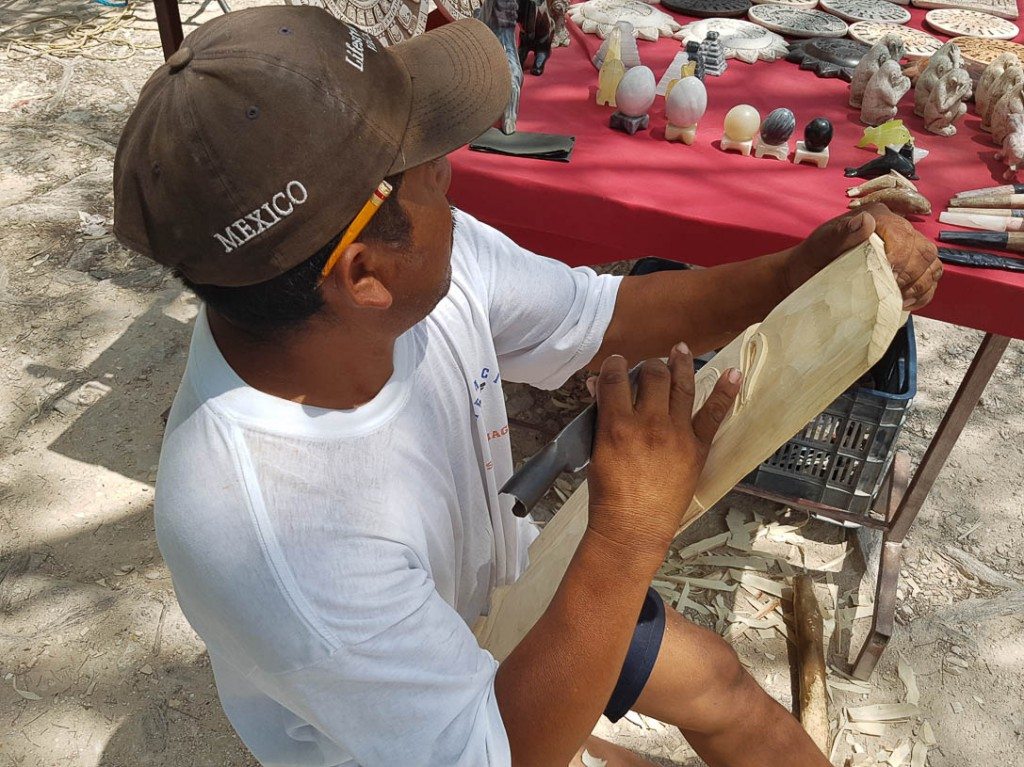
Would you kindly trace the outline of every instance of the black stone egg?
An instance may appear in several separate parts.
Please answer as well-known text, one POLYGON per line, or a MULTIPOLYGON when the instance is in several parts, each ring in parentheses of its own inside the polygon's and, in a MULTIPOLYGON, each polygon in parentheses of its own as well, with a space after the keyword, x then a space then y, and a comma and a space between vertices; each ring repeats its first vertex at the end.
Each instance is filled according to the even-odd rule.
POLYGON ((833 137, 833 127, 831 122, 827 118, 820 117, 814 119, 806 125, 804 133, 805 146, 808 151, 815 152, 820 152, 827 148, 833 137))
POLYGON ((784 144, 794 133, 796 125, 795 117, 792 111, 786 108, 778 108, 769 113, 760 125, 760 136, 762 143, 773 146, 784 144))

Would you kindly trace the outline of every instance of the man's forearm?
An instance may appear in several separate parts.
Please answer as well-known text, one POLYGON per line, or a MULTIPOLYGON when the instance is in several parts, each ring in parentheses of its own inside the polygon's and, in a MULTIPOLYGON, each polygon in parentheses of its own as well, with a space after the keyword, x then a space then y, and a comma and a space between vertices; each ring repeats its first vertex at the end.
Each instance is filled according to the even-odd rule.
POLYGON ((606 706, 619 675, 648 586, 665 553, 632 551, 587 529, 547 610, 499 668, 495 682, 496 696, 511 747, 514 765, 565 767, 587 737, 606 706))
POLYGON ((665 356, 673 344, 684 340, 697 355, 722 347, 753 323, 761 321, 788 294, 787 267, 790 250, 744 261, 700 270, 679 270, 625 278, 621 283, 613 316, 601 347, 587 367, 596 370, 607 356, 618 353, 633 362, 648 358, 665 356))

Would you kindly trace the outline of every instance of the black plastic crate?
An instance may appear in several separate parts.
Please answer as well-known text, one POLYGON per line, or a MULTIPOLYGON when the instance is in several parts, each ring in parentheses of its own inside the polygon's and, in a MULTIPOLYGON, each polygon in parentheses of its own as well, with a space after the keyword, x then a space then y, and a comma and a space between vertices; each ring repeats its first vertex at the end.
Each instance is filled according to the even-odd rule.
POLYGON ((862 514, 869 511, 895 455, 897 438, 916 392, 916 347, 912 317, 897 334, 885 355, 858 384, 850 388, 756 469, 745 477, 742 483, 798 500, 803 499, 862 514))
MULTIPOLYGON (((869 511, 895 455, 898 435, 916 392, 916 346, 912 317, 898 333, 886 353, 856 385, 850 388, 756 469, 745 477, 741 483, 796 500, 802 499, 831 506, 854 513, 865 514, 869 511)), ((684 264, 657 258, 644 258, 637 262, 630 274, 648 274, 653 272, 689 268, 684 264)), ((696 360, 698 369, 706 360, 696 360)))

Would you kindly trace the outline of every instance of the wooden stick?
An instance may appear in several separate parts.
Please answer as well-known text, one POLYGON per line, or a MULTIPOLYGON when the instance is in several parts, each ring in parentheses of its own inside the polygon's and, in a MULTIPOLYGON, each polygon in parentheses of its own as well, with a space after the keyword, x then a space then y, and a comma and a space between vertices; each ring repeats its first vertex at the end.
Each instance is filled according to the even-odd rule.
POLYGON ((800 721, 805 730, 824 755, 829 753, 830 722, 828 708, 822 620, 810 577, 805 574, 794 577, 794 597, 793 601, 796 627, 796 655, 798 667, 800 721))

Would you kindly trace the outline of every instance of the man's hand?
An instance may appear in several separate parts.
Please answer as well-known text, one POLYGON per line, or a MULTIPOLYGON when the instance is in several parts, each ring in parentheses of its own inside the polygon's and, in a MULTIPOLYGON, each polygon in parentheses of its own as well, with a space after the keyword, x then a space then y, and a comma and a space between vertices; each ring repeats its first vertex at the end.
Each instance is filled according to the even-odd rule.
POLYGON ((921 235, 906 219, 893 213, 882 203, 871 203, 827 222, 815 230, 806 240, 791 251, 787 262, 786 285, 788 292, 794 290, 818 271, 843 253, 868 239, 872 233, 877 233, 885 243, 885 250, 904 298, 904 309, 912 312, 930 303, 942 273, 942 265, 938 258, 936 245, 921 235))
POLYGON ((667 366, 659 360, 646 360, 640 372, 635 405, 624 357, 614 355, 605 360, 596 384, 598 411, 592 463, 588 475, 590 490, 589 528, 604 537, 633 550, 643 548, 647 553, 658 552, 659 561, 677 531, 682 515, 690 503, 716 432, 730 410, 739 388, 741 375, 735 368, 724 372, 704 406, 693 415, 694 393, 693 357, 684 343, 672 348, 667 366))

